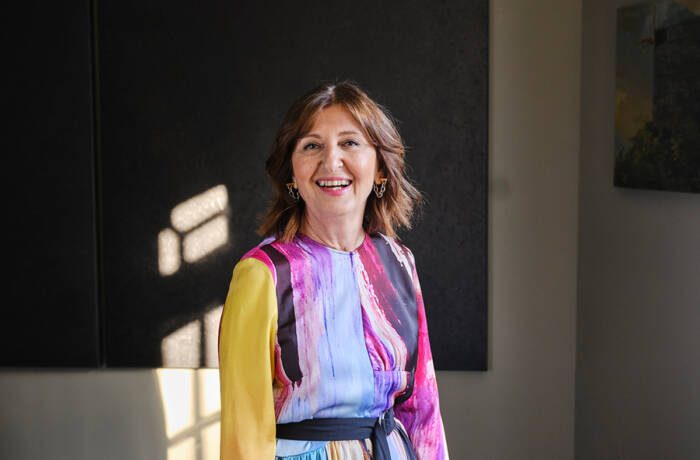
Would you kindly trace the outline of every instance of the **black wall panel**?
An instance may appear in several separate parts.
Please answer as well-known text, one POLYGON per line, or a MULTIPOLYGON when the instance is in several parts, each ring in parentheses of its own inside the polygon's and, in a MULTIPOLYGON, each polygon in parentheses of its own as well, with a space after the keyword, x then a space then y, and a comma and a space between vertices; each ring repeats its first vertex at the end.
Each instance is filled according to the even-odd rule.
POLYGON ((4 296, 3 332, 0 337, 0 366, 98 367, 97 281, 95 215, 90 3, 86 1, 52 2, 27 1, 15 3, 6 9, 3 30, 3 107, 5 112, 4 155, 4 174, 8 182, 5 194, 6 235, 4 249, 10 255, 5 274, 9 296, 4 296))
POLYGON ((167 2, 102 2, 99 7, 103 208, 104 212, 105 310, 105 334, 106 362, 108 366, 196 366, 217 364, 205 356, 204 343, 198 344, 199 334, 176 341, 179 354, 202 348, 194 359, 163 360, 163 339, 193 322, 210 338, 218 332, 212 326, 205 331, 201 323, 205 312, 222 304, 231 273, 235 250, 254 242, 249 218, 262 200, 256 195, 261 189, 260 164, 250 143, 257 133, 241 132, 236 117, 244 117, 248 107, 240 105, 232 51, 234 2, 181 2, 176 6, 167 2), (191 263, 181 260, 181 266, 171 275, 160 274, 158 234, 169 229, 175 232, 170 213, 177 205, 220 184, 227 186, 232 206, 230 242, 199 262, 191 263))
POLYGON ((429 201, 414 230, 401 234, 416 256, 427 308, 435 361, 438 369, 486 369, 488 0, 457 0, 438 2, 176 2, 98 1, 102 222, 104 274, 104 347, 107 366, 206 366, 215 364, 205 347, 216 333, 205 314, 223 302, 233 265, 243 252, 260 240, 254 233, 257 215, 263 211, 270 194, 263 168, 275 130, 292 100, 321 81, 351 78, 391 110, 407 143, 411 174, 429 201), (227 242, 202 259, 184 261, 186 237, 209 222, 199 219, 193 229, 178 230, 172 213, 193 197, 223 185, 227 202, 219 211, 228 221, 227 242), (159 234, 175 237, 176 268, 164 275, 159 234), (164 341, 186 354, 197 348, 196 357, 165 360, 164 341))
POLYGON ((241 254, 258 240, 253 231, 270 193, 262 170, 270 142, 283 113, 293 99, 322 80, 353 79, 392 111, 407 142, 412 175, 429 200, 414 230, 402 235, 417 257, 426 302, 436 365, 441 369, 484 369, 486 365, 486 244, 488 53, 488 2, 463 0, 437 3, 268 4, 95 2, 97 23, 91 24, 91 6, 87 1, 58 6, 27 2, 15 7, 14 17, 23 18, 4 30, 10 65, 7 100, 14 116, 8 128, 12 163, 9 216, 16 216, 8 246, 16 273, 10 284, 9 333, 5 335, 1 366, 214 366, 217 308, 223 301, 232 266, 241 254), (211 192, 208 215, 195 215, 188 228, 178 228, 177 212, 187 214, 187 201, 211 192), (226 240, 204 257, 186 260, 194 236, 205 242, 212 227, 226 240), (175 268, 163 274, 163 235, 174 238, 175 268), (102 305, 98 315, 98 278, 102 305), (94 55, 91 31, 98 40, 94 55))

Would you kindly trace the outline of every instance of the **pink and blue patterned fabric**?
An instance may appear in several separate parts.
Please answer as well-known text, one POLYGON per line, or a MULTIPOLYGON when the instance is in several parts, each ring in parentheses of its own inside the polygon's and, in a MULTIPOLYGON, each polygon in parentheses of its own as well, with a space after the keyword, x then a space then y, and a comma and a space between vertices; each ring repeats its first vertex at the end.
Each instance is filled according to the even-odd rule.
MULTIPOLYGON (((419 460, 442 460, 448 458, 422 296, 412 252, 396 239, 379 234, 369 234, 355 251, 342 251, 330 248, 300 233, 290 242, 266 240, 245 255, 262 261, 271 271, 276 290, 278 315, 273 392, 277 424, 317 418, 374 417, 393 406, 399 429, 405 429, 419 460)), ((345 457, 329 454, 331 447, 327 442, 296 441, 277 439, 277 459, 318 460, 345 457)), ((396 432, 388 439, 393 459, 407 458, 406 448, 396 432)), ((370 445, 365 441, 340 441, 360 445, 365 452, 370 445)), ((335 442, 333 449, 342 450, 343 446, 335 442)))

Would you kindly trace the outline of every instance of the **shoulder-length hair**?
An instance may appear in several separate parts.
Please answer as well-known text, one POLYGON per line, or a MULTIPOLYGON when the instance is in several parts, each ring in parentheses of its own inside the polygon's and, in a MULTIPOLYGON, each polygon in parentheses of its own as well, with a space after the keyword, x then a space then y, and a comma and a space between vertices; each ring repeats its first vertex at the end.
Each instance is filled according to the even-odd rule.
POLYGON ((292 181, 292 166, 291 157, 299 139, 306 135, 313 125, 316 115, 324 108, 337 104, 347 109, 361 126, 370 142, 375 146, 380 172, 387 179, 385 193, 381 199, 371 192, 366 204, 363 226, 367 233, 379 232, 394 238, 399 227, 411 229, 411 219, 417 206, 422 203, 422 196, 407 177, 405 169, 405 147, 397 128, 388 111, 369 97, 356 83, 347 81, 321 84, 295 101, 287 112, 273 142, 270 155, 266 162, 266 172, 274 188, 272 200, 266 213, 262 218, 258 231, 261 236, 273 236, 283 241, 291 240, 301 228, 305 205, 302 199, 295 201, 289 194, 286 184, 292 181))

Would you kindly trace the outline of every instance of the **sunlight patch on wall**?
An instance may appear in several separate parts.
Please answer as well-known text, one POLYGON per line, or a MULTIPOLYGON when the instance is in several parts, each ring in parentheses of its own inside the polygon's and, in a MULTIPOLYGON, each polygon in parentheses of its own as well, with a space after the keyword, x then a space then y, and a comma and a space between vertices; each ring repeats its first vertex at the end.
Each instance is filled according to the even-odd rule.
POLYGON ((207 427, 202 430, 202 456, 203 460, 218 460, 220 456, 220 422, 216 422, 207 427))
POLYGON ((178 234, 173 230, 169 228, 161 231, 158 236, 159 266, 159 272, 164 276, 170 275, 178 271, 181 264, 181 260, 179 255, 180 239, 178 234))
POLYGON ((219 394, 219 375, 218 370, 157 369, 156 373, 164 414, 166 433, 168 440, 167 460, 219 460, 220 409, 219 394))
POLYGON ((175 206, 171 212, 171 225, 179 232, 184 233, 189 231, 202 223, 223 212, 228 208, 228 194, 226 186, 218 185, 175 206))
POLYGON ((223 304, 209 309, 198 318, 193 320, 169 334, 161 342, 162 367, 177 367, 190 368, 209 367, 214 368, 218 367, 218 336, 219 324, 223 308, 223 304))
POLYGON ((224 246, 228 240, 228 216, 222 215, 207 222, 186 235, 183 242, 183 257, 186 262, 192 263, 203 258, 220 247, 224 246))
POLYGON ((191 438, 187 438, 178 442, 173 445, 168 447, 167 458, 169 460, 194 460, 197 458, 196 451, 196 446, 195 439, 191 438))
POLYGON ((161 276, 171 276, 179 271, 183 262, 194 263, 223 247, 229 242, 229 207, 228 192, 225 185, 218 185, 175 206, 170 213, 170 227, 161 230, 158 235, 158 268, 161 276))
POLYGON ((201 335, 202 323, 198 320, 194 320, 170 334, 161 341, 161 353, 163 366, 170 367, 199 367, 200 363, 201 335))
POLYGON ((192 426, 195 421, 195 382, 193 370, 164 369, 159 369, 157 372, 163 407, 165 415, 165 420, 166 434, 168 438, 172 438, 180 432, 192 426))
POLYGON ((205 369, 197 371, 198 379, 198 384, 201 391, 199 393, 199 406, 200 415, 204 417, 217 414, 220 410, 220 398, 219 371, 216 369, 205 369))
POLYGON ((210 367, 218 367, 218 339, 219 325, 223 309, 223 304, 205 313, 204 321, 204 328, 205 332, 204 336, 205 344, 205 364, 210 367))

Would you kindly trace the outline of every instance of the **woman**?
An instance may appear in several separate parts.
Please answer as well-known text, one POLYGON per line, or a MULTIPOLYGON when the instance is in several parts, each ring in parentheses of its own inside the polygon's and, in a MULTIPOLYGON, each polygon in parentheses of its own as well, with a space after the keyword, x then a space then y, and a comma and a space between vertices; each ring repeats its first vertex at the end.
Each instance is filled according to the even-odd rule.
POLYGON ((437 460, 448 458, 421 292, 412 253, 396 238, 396 227, 410 227, 411 212, 421 196, 404 175, 404 146, 396 128, 384 111, 353 83, 322 85, 293 103, 278 132, 266 168, 276 190, 273 202, 258 232, 268 238, 244 255, 235 267, 222 316, 219 339, 221 398, 221 460, 264 459, 306 460, 403 459, 437 460))

